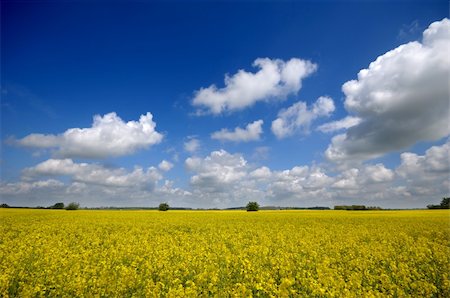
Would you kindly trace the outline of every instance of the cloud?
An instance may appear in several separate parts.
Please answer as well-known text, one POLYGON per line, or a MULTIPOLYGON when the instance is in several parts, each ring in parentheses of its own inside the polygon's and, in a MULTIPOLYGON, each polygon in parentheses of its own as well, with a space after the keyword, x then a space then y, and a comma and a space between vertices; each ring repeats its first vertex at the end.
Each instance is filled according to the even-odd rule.
POLYGON ((238 127, 235 128, 234 131, 230 131, 227 129, 222 129, 218 131, 211 134, 211 138, 222 141, 241 142, 246 142, 259 140, 261 135, 263 132, 262 128, 263 120, 258 120, 248 124, 245 129, 238 127))
POLYGON ((450 144, 448 139, 446 143, 440 146, 433 146, 427 150, 424 155, 420 155, 408 152, 401 154, 401 165, 395 170, 399 177, 401 177, 403 189, 402 188, 403 195, 412 198, 427 198, 433 201, 428 201, 429 204, 438 203, 439 199, 445 196, 449 196, 450 188, 450 163, 449 159, 450 153, 450 144))
POLYGON ((421 141, 436 141, 449 135, 450 131, 448 121, 450 117, 448 80, 450 67, 450 59, 448 55, 450 44, 450 22, 447 18, 441 21, 432 23, 423 33, 423 42, 411 42, 400 46, 379 57, 369 65, 368 69, 361 70, 358 75, 358 79, 346 82, 342 88, 345 95, 345 107, 348 112, 361 119, 360 123, 348 129, 346 133, 335 136, 324 155, 331 161, 340 162, 351 160, 366 160, 382 156, 387 153, 405 149, 421 141))
POLYGON ((188 206, 186 202, 193 195, 187 191, 174 187, 172 181, 166 180, 162 186, 158 186, 153 189, 144 188, 133 186, 114 187, 97 184, 87 183, 74 181, 64 182, 52 179, 48 180, 9 182, 10 183, 0 182, 0 193, 3 202, 13 206, 50 206, 57 202, 63 202, 68 203, 73 201, 78 202, 84 207, 98 207, 103 206, 128 207, 132 206, 141 207, 155 207, 162 202, 167 202, 172 206, 188 206))
POLYGON ((278 118, 272 122, 271 129, 275 136, 280 139, 290 136, 299 131, 303 133, 309 133, 311 123, 316 119, 320 117, 328 117, 335 109, 333 101, 330 97, 322 96, 317 99, 317 100, 312 106, 308 108, 305 102, 298 102, 286 109, 281 110, 278 114, 278 118))
POLYGON ((188 153, 193 153, 197 151, 198 150, 200 146, 200 142, 197 138, 193 137, 188 137, 188 140, 184 143, 184 147, 185 151, 190 152, 188 153))
POLYGON ((205 159, 197 158, 189 158, 185 160, 186 170, 193 172, 197 172, 197 174, 191 177, 190 181, 192 186, 208 189, 222 189, 246 176, 247 161, 239 154, 230 154, 224 150, 214 151, 205 159))
POLYGON ((19 145, 24 147, 47 148, 56 149, 55 155, 59 157, 76 158, 102 158, 129 155, 140 149, 145 149, 161 142, 163 135, 155 131, 156 124, 152 120, 153 116, 150 112, 140 117, 139 121, 134 121, 124 122, 115 112, 102 116, 98 115, 94 116, 92 127, 88 128, 72 128, 59 135, 31 134, 15 142, 19 145))
POLYGON ((447 194, 450 184, 447 180, 450 172, 450 165, 447 159, 450 153, 450 144, 431 147, 423 157, 409 152, 402 155, 402 164, 396 169, 390 169, 381 163, 373 164, 362 164, 344 171, 336 173, 317 166, 300 165, 286 170, 273 170, 266 166, 255 168, 240 154, 231 154, 224 150, 214 151, 204 158, 188 158, 185 162, 187 170, 193 173, 190 182, 192 197, 199 200, 195 202, 204 206, 240 206, 251 200, 256 200, 262 204, 270 205, 301 206, 352 204, 378 205, 395 208, 400 206, 423 207, 430 203, 430 198, 439 198, 447 194))
POLYGON ((0 192, 3 196, 12 195, 29 194, 27 193, 39 191, 45 189, 48 191, 51 190, 56 190, 60 189, 65 185, 62 182, 54 179, 49 179, 47 180, 36 181, 30 182, 24 181, 13 183, 0 183, 0 192))
POLYGON ((392 170, 388 169, 382 164, 378 164, 374 165, 369 165, 363 166, 359 168, 352 168, 345 171, 340 174, 332 185, 333 188, 344 189, 353 189, 357 190, 361 188, 367 187, 374 184, 388 182, 392 181, 394 178, 394 173, 392 170))
POLYGON ((190 180, 193 195, 204 205, 216 204, 220 206, 241 205, 250 200, 256 200, 264 204, 279 204, 288 203, 294 205, 304 205, 308 201, 313 200, 323 201, 316 196, 320 194, 326 198, 326 189, 333 179, 326 174, 323 169, 316 167, 301 166, 295 167, 290 170, 274 171, 265 166, 254 169, 241 154, 231 154, 224 150, 212 151, 206 158, 189 158, 185 160, 186 169, 193 173, 190 180))
POLYGON ((423 155, 407 152, 401 153, 401 164, 396 168, 389 168, 380 163, 372 164, 362 164, 339 172, 314 165, 299 165, 283 170, 275 170, 265 166, 257 167, 246 160, 242 154, 228 152, 224 150, 214 151, 204 157, 190 157, 185 160, 185 166, 190 175, 189 186, 185 189, 174 187, 173 181, 165 180, 161 186, 163 178, 156 168, 151 167, 146 170, 139 168, 130 171, 122 168, 108 168, 98 164, 76 163, 69 159, 57 160, 51 159, 24 170, 22 182, 0 182, 0 194, 4 202, 13 205, 42 205, 47 206, 59 201, 67 202, 78 201, 84 206, 157 206, 159 202, 167 201, 173 206, 212 207, 222 207, 243 206, 249 201, 257 201, 262 205, 291 206, 329 206, 347 204, 361 204, 395 208, 402 207, 424 207, 429 204, 438 203, 443 196, 448 196, 450 168, 450 145, 448 140, 446 144, 430 147, 423 155))
POLYGON ((347 129, 351 127, 355 126, 361 123, 361 119, 357 117, 349 116, 337 121, 329 122, 319 126, 317 129, 318 130, 322 132, 327 133, 334 132, 343 129, 347 129))
POLYGON ((272 176, 272 172, 269 167, 264 166, 259 168, 249 173, 250 177, 258 179, 262 179, 264 180, 268 179, 272 176))
POLYGON ((266 160, 269 158, 270 148, 271 147, 265 146, 258 146, 260 147, 255 147, 251 156, 252 159, 255 160, 266 160))
POLYGON ((273 100, 283 100, 290 94, 296 94, 301 88, 303 79, 316 71, 317 65, 305 60, 295 58, 285 61, 279 59, 259 58, 254 61, 253 66, 260 69, 255 73, 240 70, 232 76, 225 75, 225 87, 219 89, 214 85, 196 91, 192 104, 200 110, 196 111, 200 114, 208 113, 213 114, 219 114, 223 112, 230 112, 244 109, 253 105, 257 102, 273 100))
POLYGON ((162 161, 161 161, 159 165, 158 164, 159 169, 165 172, 166 172, 172 169, 174 165, 171 163, 165 160, 164 160, 162 161))
POLYGON ((397 173, 404 178, 415 177, 415 178, 411 180, 417 180, 417 177, 428 177, 432 174, 450 173, 450 162, 449 158, 450 154, 450 146, 449 142, 448 142, 441 146, 434 146, 430 148, 426 151, 424 157, 417 154, 408 152, 400 154, 401 160, 401 164, 397 170, 397 173))
POLYGON ((231 154, 224 150, 214 151, 204 158, 195 157, 186 159, 185 164, 186 170, 192 173, 190 180, 190 186, 192 197, 196 199, 190 204, 211 207, 239 206, 243 204, 243 200, 250 200, 262 197, 263 193, 253 187, 248 179, 249 166, 241 154, 231 154))
POLYGON ((155 167, 150 167, 145 171, 140 167, 135 167, 133 171, 129 172, 123 168, 107 168, 98 164, 80 163, 76 163, 69 159, 49 159, 33 167, 27 168, 23 170, 23 175, 25 180, 34 179, 47 176, 69 176, 73 181, 88 184, 93 184, 112 187, 136 187, 148 189, 153 189, 157 183, 162 177, 155 167))
POLYGON ((405 40, 420 32, 421 31, 420 26, 418 20, 415 20, 408 24, 404 24, 400 30, 397 36, 398 39, 401 40, 405 40))

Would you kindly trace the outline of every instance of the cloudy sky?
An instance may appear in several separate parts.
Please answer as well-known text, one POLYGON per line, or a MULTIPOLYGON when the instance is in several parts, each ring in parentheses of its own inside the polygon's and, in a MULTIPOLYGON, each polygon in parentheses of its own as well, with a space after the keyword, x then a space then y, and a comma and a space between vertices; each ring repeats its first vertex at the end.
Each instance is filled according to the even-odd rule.
POLYGON ((59 202, 77 201, 83 206, 155 206, 162 202, 185 207, 233 207, 256 201, 263 205, 292 206, 331 206, 341 204, 362 204, 392 208, 415 208, 438 202, 449 193, 450 116, 449 112, 450 28, 448 1, 397 1, 327 2, 290 1, 258 3, 251 1, 145 3, 140 1, 44 1, 2 1, 1 12, 1 202, 19 206, 46 206, 59 202))

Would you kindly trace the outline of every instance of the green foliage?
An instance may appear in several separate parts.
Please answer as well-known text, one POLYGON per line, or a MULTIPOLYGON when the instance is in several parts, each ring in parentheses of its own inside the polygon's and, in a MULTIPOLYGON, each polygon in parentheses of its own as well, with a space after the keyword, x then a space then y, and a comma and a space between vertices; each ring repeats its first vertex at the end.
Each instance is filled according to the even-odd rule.
POLYGON ((427 205, 427 208, 430 209, 450 209, 450 197, 444 197, 441 202, 440 205, 427 205))
POLYGON ((249 211, 258 211, 259 209, 259 204, 256 202, 249 202, 246 207, 246 210, 249 211))
POLYGON ((66 210, 78 210, 80 205, 78 204, 80 203, 72 202, 68 204, 66 208, 66 210))
POLYGON ((450 197, 444 197, 441 202, 440 206, 444 209, 450 209, 450 197))
POLYGON ((61 202, 54 204, 55 205, 48 207, 51 209, 64 209, 65 206, 63 202, 61 202))
POLYGON ((10 208, 10 206, 8 204, 4 203, 0 205, 0 208, 10 208))
MULTIPOLYGON (((334 206, 334 210, 369 210, 369 208, 365 208, 367 207, 363 205, 337 205, 339 206, 334 206)), ((374 207, 370 207, 370 209, 372 209, 376 207, 374 207)))
POLYGON ((168 203, 161 203, 159 206, 159 211, 168 211, 170 207, 168 203))

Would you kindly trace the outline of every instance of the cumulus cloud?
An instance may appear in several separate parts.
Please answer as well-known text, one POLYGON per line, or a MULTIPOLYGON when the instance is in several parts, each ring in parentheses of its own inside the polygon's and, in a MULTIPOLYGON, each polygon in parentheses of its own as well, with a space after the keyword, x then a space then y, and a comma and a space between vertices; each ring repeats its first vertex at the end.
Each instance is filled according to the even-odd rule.
POLYGON ((192 197, 198 198, 200 203, 204 206, 239 206, 250 200, 256 200, 263 204, 291 206, 303 206, 353 204, 380 205, 387 207, 409 206, 414 207, 423 207, 429 204, 430 198, 448 195, 450 167, 448 159, 450 148, 448 143, 441 146, 435 146, 429 149, 423 157, 409 152, 402 155, 402 164, 396 169, 391 169, 380 163, 374 164, 362 164, 338 173, 316 166, 301 165, 285 170, 273 170, 266 166, 254 167, 240 154, 231 154, 224 150, 214 151, 204 158, 188 158, 185 162, 186 168, 193 173, 190 182, 192 197))
POLYGON ((397 173, 401 176, 405 178, 412 177, 416 177, 412 180, 416 180, 417 176, 428 177, 432 174, 446 173, 450 173, 450 146, 449 142, 448 142, 441 146, 434 146, 428 149, 423 156, 413 153, 408 152, 400 154, 401 160, 401 164, 397 170, 397 173))
POLYGON ((33 167, 27 168, 23 170, 23 175, 25 180, 34 179, 47 176, 68 176, 74 181, 83 183, 114 187, 137 187, 149 189, 153 189, 156 184, 162 177, 155 167, 151 167, 146 170, 140 167, 135 167, 133 171, 129 172, 123 168, 107 168, 99 164, 77 163, 70 159, 49 159, 33 167))
POLYGON ((159 169, 166 172, 172 169, 174 165, 171 163, 165 160, 163 160, 163 162, 162 160, 158 166, 159 169))
POLYGON ((188 137, 188 139, 185 143, 184 141, 184 147, 185 151, 190 152, 188 153, 193 153, 197 151, 200 147, 200 142, 197 138, 193 137, 188 137))
POLYGON ((438 203, 439 199, 450 194, 450 144, 448 140, 446 143, 440 146, 433 146, 426 151, 424 155, 420 155, 408 152, 401 154, 401 164, 395 171, 402 180, 403 192, 404 195, 412 198, 420 198, 424 197, 436 200, 428 203, 438 203))
POLYGON ((268 179, 272 176, 272 172, 268 167, 264 166, 259 168, 258 168, 251 172, 249 173, 250 177, 258 179, 264 179, 264 180, 268 179))
POLYGON ((241 142, 246 142, 259 140, 261 135, 263 132, 262 128, 263 120, 258 120, 248 124, 245 129, 238 127, 235 128, 234 131, 230 131, 227 129, 222 129, 218 131, 211 134, 211 138, 222 141, 241 142))
POLYGON ((60 189, 65 185, 62 182, 54 179, 49 179, 47 180, 43 180, 30 182, 24 181, 13 183, 0 183, 0 194, 5 196, 10 195, 14 195, 27 194, 33 192, 39 191, 44 189, 48 191, 51 190, 56 190, 60 189))
POLYGON ((318 130, 325 133, 335 132, 336 131, 349 128, 357 125, 361 123, 361 119, 357 117, 349 116, 348 116, 340 120, 329 122, 321 125, 316 129, 318 130))
POLYGON ((282 204, 288 202, 304 205, 308 201, 317 199, 318 193, 326 198, 326 189, 333 180, 321 168, 304 166, 291 168, 291 170, 273 171, 265 166, 254 169, 241 154, 231 154, 224 150, 210 152, 212 154, 204 158, 186 158, 185 164, 188 171, 193 172, 190 182, 193 195, 200 199, 203 204, 243 204, 245 200, 256 200, 262 203, 271 204, 282 204))
POLYGON ((107 185, 87 183, 75 181, 64 182, 53 179, 48 180, 9 182, 0 182, 0 193, 3 202, 13 206, 48 206, 52 205, 56 202, 63 202, 68 203, 74 201, 78 202, 84 207, 98 207, 103 206, 128 207, 132 206, 141 207, 155 207, 162 201, 168 202, 172 206, 187 206, 186 199, 191 197, 191 193, 182 189, 173 186, 173 181, 165 180, 164 184, 151 189, 133 186, 113 187, 107 185))
POLYGON ((232 76, 225 75, 225 88, 218 88, 214 85, 196 91, 192 104, 199 108, 198 113, 205 113, 218 114, 228 111, 228 112, 240 110, 251 106, 257 102, 273 100, 283 100, 290 94, 296 94, 301 88, 303 79, 316 71, 317 65, 305 60, 295 58, 285 61, 279 59, 259 58, 254 61, 253 66, 260 69, 255 73, 240 70, 232 76))
POLYGON ((382 164, 377 164, 375 165, 369 165, 363 166, 359 168, 353 168, 346 170, 339 175, 336 180, 332 185, 333 188, 344 189, 357 189, 367 187, 374 184, 380 183, 391 182, 394 178, 394 173, 392 170, 388 169, 382 164))
POLYGON ((360 123, 348 129, 346 133, 335 136, 325 153, 326 157, 330 160, 340 162, 357 159, 362 160, 372 159, 393 151, 403 150, 421 141, 436 141, 449 135, 450 131, 448 121, 450 117, 449 100, 449 85, 450 58, 448 54, 450 45, 450 22, 447 18, 430 25, 423 33, 422 42, 411 42, 400 46, 380 56, 365 69, 360 71, 356 80, 346 82, 342 88, 345 95, 345 108, 353 115, 361 119, 360 123))
POLYGON ((204 159, 198 158, 190 158, 186 159, 185 164, 188 171, 194 172, 198 173, 190 178, 191 184, 197 187, 208 189, 213 189, 222 188, 243 178, 246 176, 247 162, 240 154, 230 154, 224 150, 212 152, 209 156, 204 159))
POLYGON ((76 163, 69 159, 57 160, 51 159, 23 171, 23 181, 15 182, 0 182, 0 194, 5 203, 29 205, 33 203, 44 205, 51 205, 58 201, 79 201, 84 206, 155 206, 162 201, 167 201, 173 206, 220 207, 243 206, 249 201, 256 200, 262 205, 293 206, 328 206, 350 204, 378 205, 384 207, 424 207, 429 204, 438 203, 443 196, 447 196, 450 188, 449 178, 450 172, 450 146, 448 142, 442 145, 431 147, 422 155, 405 151, 401 156, 401 164, 396 168, 391 169, 380 163, 374 164, 362 164, 340 172, 316 166, 300 165, 284 170, 275 170, 265 166, 257 166, 250 163, 239 153, 230 153, 224 150, 214 151, 204 157, 190 157, 185 160, 186 170, 191 174, 189 187, 185 189, 175 187, 172 181, 165 181, 161 186, 162 176, 155 168, 150 167, 146 170, 139 168, 129 171, 122 168, 109 168, 96 164, 76 163))
POLYGON ((163 135, 159 133, 155 130, 156 124, 152 119, 153 117, 151 113, 141 115, 139 121, 134 121, 124 122, 115 112, 102 116, 98 115, 94 116, 92 127, 88 128, 72 128, 59 135, 31 134, 23 138, 16 141, 17 144, 26 147, 45 148, 56 149, 55 154, 60 157, 77 158, 102 158, 120 156, 131 154, 138 150, 147 148, 161 142, 163 135))
POLYGON ((321 95, 313 105, 308 108, 305 102, 298 102, 286 109, 281 110, 278 114, 278 118, 272 122, 271 128, 276 137, 280 139, 290 136, 299 131, 304 133, 308 133, 312 122, 319 117, 328 117, 335 109, 334 102, 330 97, 322 96, 321 95))

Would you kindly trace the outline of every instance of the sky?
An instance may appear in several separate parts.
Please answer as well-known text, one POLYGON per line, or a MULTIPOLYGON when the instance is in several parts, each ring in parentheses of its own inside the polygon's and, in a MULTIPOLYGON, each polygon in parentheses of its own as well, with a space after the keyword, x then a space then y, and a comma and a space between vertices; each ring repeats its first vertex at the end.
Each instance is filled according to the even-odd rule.
POLYGON ((448 1, 199 1, 76 1, 1 1, 1 125, 0 202, 15 206, 48 206, 58 202, 77 202, 86 207, 115 206, 151 207, 167 201, 172 206, 200 208, 222 208, 240 206, 254 200, 262 205, 307 207, 358 204, 388 208, 423 208, 450 194, 450 110, 449 106, 450 34, 448 1))

